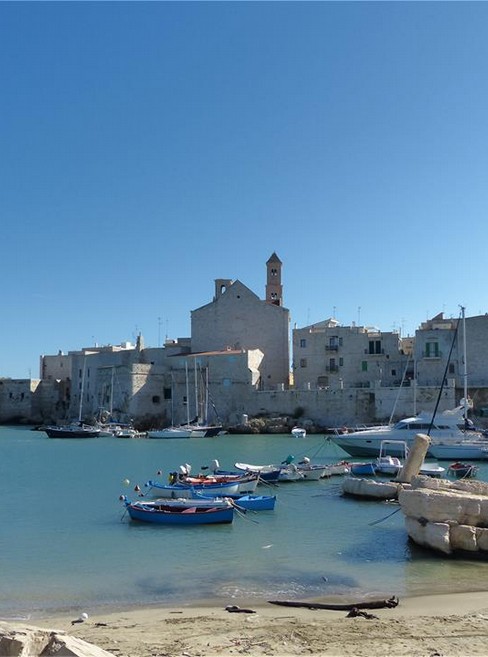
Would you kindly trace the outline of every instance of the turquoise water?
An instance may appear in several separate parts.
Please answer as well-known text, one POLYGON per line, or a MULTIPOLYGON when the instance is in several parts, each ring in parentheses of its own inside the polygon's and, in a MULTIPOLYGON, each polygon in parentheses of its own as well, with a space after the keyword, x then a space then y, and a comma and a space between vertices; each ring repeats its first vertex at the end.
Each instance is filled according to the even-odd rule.
MULTIPOLYGON (((252 463, 277 463, 292 454, 298 459, 306 454, 315 462, 336 462, 346 455, 320 435, 299 439, 288 435, 238 436, 186 440, 50 439, 42 432, 2 427, 0 431, 0 618, 21 617, 81 608, 185 604, 208 600, 224 604, 261 600, 368 594, 384 596, 484 589, 488 574, 488 563, 436 557, 409 544, 401 515, 392 504, 351 500, 342 496, 340 476, 317 482, 284 483, 271 490, 260 486, 258 492, 278 494, 275 511, 237 516, 231 525, 192 527, 163 527, 130 522, 118 498, 121 493, 136 497, 133 488, 163 471, 165 476, 184 462, 191 464, 194 473, 217 457, 222 467, 229 468, 237 461, 252 463)), ((480 467, 479 479, 488 479, 488 464, 480 467)))

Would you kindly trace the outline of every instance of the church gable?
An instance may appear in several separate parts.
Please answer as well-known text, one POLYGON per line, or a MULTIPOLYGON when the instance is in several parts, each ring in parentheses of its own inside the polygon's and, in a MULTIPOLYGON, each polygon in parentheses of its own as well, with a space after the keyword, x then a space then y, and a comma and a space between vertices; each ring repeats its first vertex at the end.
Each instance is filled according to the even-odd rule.
POLYGON ((224 307, 230 303, 234 303, 237 301, 242 301, 260 303, 264 303, 261 299, 245 285, 238 280, 233 282, 222 288, 220 292, 217 291, 213 301, 192 311, 192 315, 206 309, 224 307))

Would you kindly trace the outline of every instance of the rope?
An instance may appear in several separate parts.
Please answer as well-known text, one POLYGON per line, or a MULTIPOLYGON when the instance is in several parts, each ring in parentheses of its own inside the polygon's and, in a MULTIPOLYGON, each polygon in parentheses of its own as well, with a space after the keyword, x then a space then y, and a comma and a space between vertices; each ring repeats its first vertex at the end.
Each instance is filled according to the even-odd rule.
POLYGON ((377 520, 367 524, 370 526, 372 526, 380 523, 397 513, 397 512, 401 510, 401 507, 398 507, 396 510, 384 517, 378 520, 377 520))

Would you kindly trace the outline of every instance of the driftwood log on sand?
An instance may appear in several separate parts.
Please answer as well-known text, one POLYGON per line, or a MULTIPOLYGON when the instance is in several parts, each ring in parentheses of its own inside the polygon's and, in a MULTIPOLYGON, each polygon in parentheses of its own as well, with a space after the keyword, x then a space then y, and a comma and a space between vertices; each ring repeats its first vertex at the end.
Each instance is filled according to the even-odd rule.
POLYGON ((392 598, 387 599, 364 602, 346 603, 342 604, 338 603, 322 603, 272 600, 267 601, 272 604, 290 607, 294 607, 307 608, 312 610, 317 609, 347 611, 362 609, 370 609, 393 608, 399 605, 399 599, 395 596, 390 597, 392 598))

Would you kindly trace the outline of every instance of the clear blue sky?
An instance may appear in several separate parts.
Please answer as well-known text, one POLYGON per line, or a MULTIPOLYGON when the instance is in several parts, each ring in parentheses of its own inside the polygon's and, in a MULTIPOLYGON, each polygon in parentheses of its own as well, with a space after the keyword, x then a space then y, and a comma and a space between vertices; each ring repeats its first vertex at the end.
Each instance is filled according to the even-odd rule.
POLYGON ((212 301, 215 278, 239 279, 263 298, 268 258, 274 250, 283 262, 284 304, 291 312, 292 325, 304 326, 334 316, 345 326, 354 321, 412 335, 421 322, 439 312, 457 317, 462 303, 468 317, 487 311, 488 193, 488 3, 478 2, 196 2, 49 2, 1 2, 0 6, 1 136, 0 176, 1 268, 0 376, 38 377, 38 356, 98 344, 120 344, 142 332, 147 346, 157 346, 160 338, 190 336, 190 311, 212 301))

